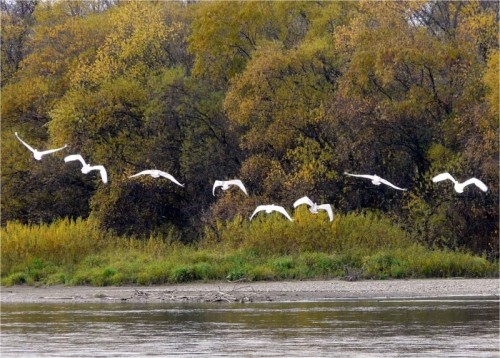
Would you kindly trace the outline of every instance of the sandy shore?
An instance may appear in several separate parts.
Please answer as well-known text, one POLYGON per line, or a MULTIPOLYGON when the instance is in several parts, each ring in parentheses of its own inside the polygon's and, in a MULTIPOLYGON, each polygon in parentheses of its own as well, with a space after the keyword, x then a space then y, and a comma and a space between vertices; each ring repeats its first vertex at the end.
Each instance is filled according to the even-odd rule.
POLYGON ((119 287, 59 286, 39 287, 23 286, 1 287, 0 303, 58 303, 67 302, 82 303, 115 302, 147 303, 170 302, 254 302, 316 301, 348 299, 387 299, 412 298, 489 297, 498 299, 500 291, 500 279, 423 279, 421 280, 392 280, 374 281, 370 280, 349 282, 339 280, 305 281, 255 282, 230 282, 196 283, 156 286, 123 286, 119 287))

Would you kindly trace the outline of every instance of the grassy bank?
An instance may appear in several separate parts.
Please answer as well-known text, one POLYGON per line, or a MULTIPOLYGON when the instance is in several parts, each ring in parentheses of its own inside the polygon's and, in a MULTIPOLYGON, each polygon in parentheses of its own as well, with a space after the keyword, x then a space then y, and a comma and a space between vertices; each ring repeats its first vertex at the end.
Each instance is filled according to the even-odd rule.
POLYGON ((198 280, 263 280, 337 278, 375 278, 478 277, 498 277, 498 262, 490 262, 484 258, 465 252, 454 252, 436 249, 430 250, 410 240, 404 231, 385 218, 370 213, 338 215, 332 223, 322 217, 314 216, 303 210, 296 214, 294 224, 276 216, 260 217, 251 222, 239 217, 230 222, 220 222, 214 227, 205 229, 204 239, 196 245, 184 245, 165 238, 153 237, 143 240, 116 237, 100 231, 92 220, 62 220, 49 225, 23 225, 11 222, 1 229, 1 276, 3 285, 22 284, 116 285, 133 284, 143 285, 184 282, 198 280))

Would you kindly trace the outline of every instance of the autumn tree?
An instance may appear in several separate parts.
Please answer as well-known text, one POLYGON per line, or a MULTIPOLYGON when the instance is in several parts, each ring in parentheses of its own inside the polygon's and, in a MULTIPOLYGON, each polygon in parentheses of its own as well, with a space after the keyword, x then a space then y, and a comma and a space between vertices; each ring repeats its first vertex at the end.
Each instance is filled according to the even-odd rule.
MULTIPOLYGON (((474 207, 482 201, 498 197, 496 189, 486 196, 477 195, 457 196, 453 193, 442 203, 443 188, 431 184, 430 178, 441 171, 449 170, 459 177, 473 175, 485 179, 491 187, 497 187, 497 180, 466 159, 467 146, 461 138, 469 140, 475 137, 467 128, 478 128, 474 123, 482 116, 485 88, 482 74, 487 66, 485 54, 497 50, 497 43, 493 40, 497 25, 494 10, 477 2, 465 3, 440 2, 412 3, 361 3, 361 10, 351 23, 336 34, 335 40, 347 55, 340 92, 354 100, 370 99, 370 103, 361 120, 366 135, 358 136, 371 147, 358 151, 358 169, 385 170, 401 184, 412 189, 416 196, 409 197, 410 226, 427 228, 418 230, 420 239, 451 246, 471 245, 460 238, 473 241, 472 225, 477 218, 474 207), (428 226, 432 221, 441 223, 429 231, 428 226), (370 162, 364 160, 369 150, 372 154, 370 162), (411 210, 417 210, 419 214, 411 216, 411 210)), ((491 243, 496 229, 490 222, 480 236, 491 243)), ((494 149, 484 151, 481 161, 489 163, 493 158, 494 149)), ((355 123, 353 129, 359 128, 361 123, 355 123)))
POLYGON ((18 1, 10 2, 3 0, 0 3, 0 13, 2 25, 1 30, 1 86, 4 86, 19 68, 19 64, 26 55, 29 50, 28 41, 30 29, 34 22, 33 14, 35 7, 36 1, 18 1))
MULTIPOLYGON (((49 136, 46 125, 50 119, 49 112, 69 87, 70 70, 82 60, 94 56, 96 44, 103 38, 104 24, 95 9, 87 2, 66 1, 55 3, 47 2, 37 4, 32 14, 33 22, 28 32, 30 36, 23 40, 23 59, 15 66, 17 70, 2 89, 2 154, 2 221, 18 219, 25 221, 49 221, 61 216, 75 217, 88 215, 91 185, 72 179, 67 180, 60 176, 61 167, 60 162, 50 159, 44 160, 42 164, 36 163, 13 135, 15 131, 36 148, 43 149, 56 144, 49 136), (73 192, 80 201, 74 202, 68 192, 73 192), (74 7, 79 7, 79 11, 71 11, 74 7)), ((32 3, 20 2, 15 6, 19 6, 23 12, 32 3)), ((2 61, 6 58, 2 54, 2 61)))
POLYGON ((95 216, 103 228, 123 235, 146 236, 154 232, 194 241, 202 233, 204 225, 250 213, 258 203, 273 202, 288 206, 304 194, 319 202, 333 203, 336 212, 375 211, 391 217, 419 242, 452 248, 463 247, 498 257, 498 25, 499 3, 482 1, 342 2, 131 2, 102 0, 96 1, 2 2, 2 189, 2 224, 7 220, 50 221, 58 217, 95 216), (456 194, 448 183, 433 184, 431 177, 446 170, 461 180, 474 175, 486 182, 490 189, 486 194, 470 188, 463 194, 456 194), (82 175, 77 165, 61 162, 65 153, 81 153, 90 163, 106 165, 111 180, 105 186, 95 175, 82 175), (67 150, 37 163, 12 134, 16 131, 37 149, 68 144, 67 150), (377 174, 408 190, 404 193, 345 176, 344 171, 377 174), (250 197, 237 192, 211 193, 214 180, 241 178, 249 189, 250 197), (166 180, 128 177, 140 170, 157 168, 169 172, 186 185, 182 188, 166 180))

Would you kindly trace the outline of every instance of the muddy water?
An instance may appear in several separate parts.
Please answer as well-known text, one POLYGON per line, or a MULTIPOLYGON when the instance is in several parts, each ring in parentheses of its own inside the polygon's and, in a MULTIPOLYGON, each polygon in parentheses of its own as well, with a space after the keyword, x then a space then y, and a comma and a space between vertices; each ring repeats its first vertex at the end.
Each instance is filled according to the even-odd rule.
POLYGON ((353 301, 238 304, 4 304, 1 308, 1 357, 23 356, 50 357, 147 356, 236 356, 359 357, 400 357, 496 357, 500 356, 499 341, 499 303, 497 299, 454 299, 441 300, 397 300, 381 301, 359 300, 353 301))

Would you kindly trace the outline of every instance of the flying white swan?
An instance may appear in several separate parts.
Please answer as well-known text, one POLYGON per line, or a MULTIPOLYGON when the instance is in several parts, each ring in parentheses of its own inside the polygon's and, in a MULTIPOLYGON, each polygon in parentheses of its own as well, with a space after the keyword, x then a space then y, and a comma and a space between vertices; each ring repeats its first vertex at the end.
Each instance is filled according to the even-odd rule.
POLYGON ((350 176, 365 178, 372 180, 372 184, 377 185, 377 186, 383 184, 387 185, 398 190, 406 191, 408 189, 401 188, 394 185, 388 181, 376 175, 368 175, 356 174, 352 174, 345 172, 343 173, 350 176))
POLYGON ((269 214, 270 213, 274 211, 275 211, 279 212, 285 216, 288 220, 293 221, 293 220, 283 207, 276 205, 273 204, 269 205, 259 205, 254 211, 250 218, 251 221, 253 217, 253 216, 260 211, 264 211, 269 214))
POLYGON ((107 173, 104 167, 105 166, 100 165, 90 166, 90 164, 87 164, 83 158, 80 154, 76 154, 74 155, 70 155, 65 157, 64 160, 66 163, 70 161, 76 161, 76 160, 81 162, 82 166, 81 173, 86 174, 94 170, 99 170, 102 180, 103 183, 107 183, 108 179, 107 177, 107 173))
POLYGON ((145 170, 138 173, 134 175, 130 176, 130 178, 135 177, 142 175, 149 175, 154 178, 156 178, 163 177, 168 179, 178 185, 184 188, 184 184, 182 184, 178 181, 170 174, 159 170, 154 169, 152 170, 145 170))
POLYGON ((317 214, 319 210, 325 210, 328 214, 330 221, 333 221, 333 213, 332 208, 330 204, 324 204, 318 205, 306 196, 304 196, 294 202, 293 207, 296 208, 301 205, 305 204, 309 206, 310 213, 317 214))
POLYGON ((22 144, 32 152, 35 159, 37 160, 41 160, 44 155, 53 153, 61 150, 67 147, 67 145, 64 145, 64 146, 60 148, 42 151, 37 151, 39 150, 35 149, 28 144, 19 137, 17 132, 15 132, 15 135, 22 144))
POLYGON ((236 185, 237 186, 248 196, 247 190, 246 189, 241 180, 235 179, 236 180, 231 180, 223 181, 217 180, 214 182, 213 189, 213 194, 215 197, 215 189, 220 186, 222 190, 226 190, 230 188, 230 186, 236 185))
POLYGON ((488 188, 483 182, 476 178, 472 178, 467 180, 462 183, 459 183, 456 179, 452 177, 449 173, 445 172, 438 175, 432 178, 433 183, 439 182, 445 180, 451 180, 454 184, 454 188, 457 193, 463 193, 465 186, 472 184, 474 184, 485 193, 488 189, 488 188))

